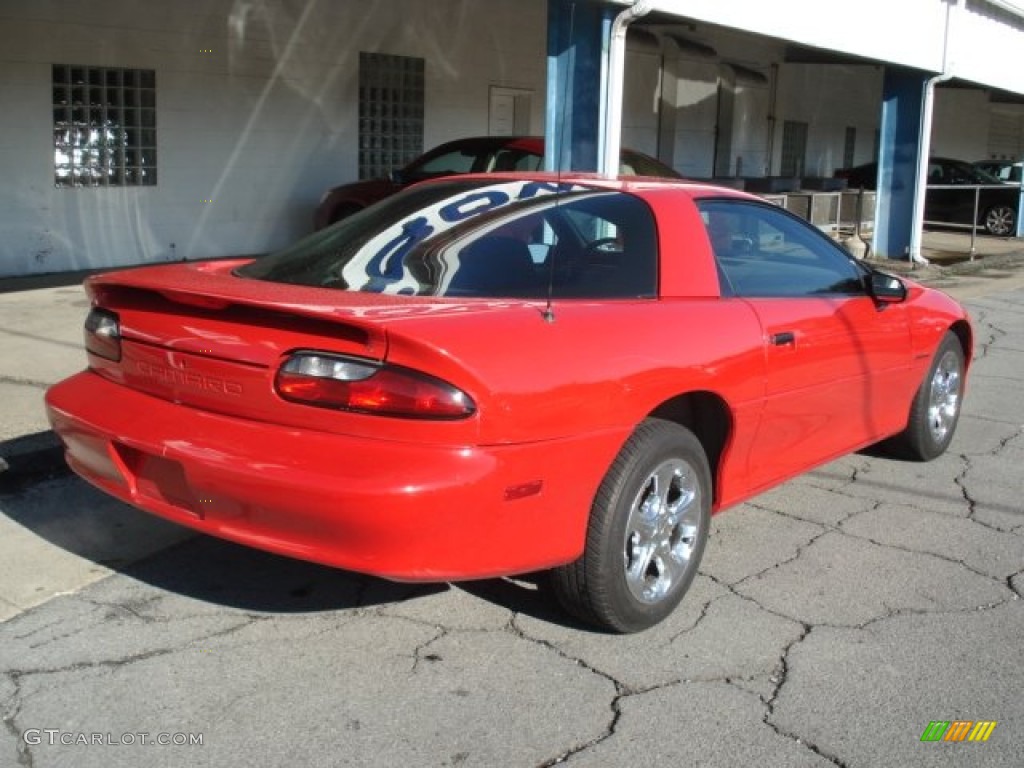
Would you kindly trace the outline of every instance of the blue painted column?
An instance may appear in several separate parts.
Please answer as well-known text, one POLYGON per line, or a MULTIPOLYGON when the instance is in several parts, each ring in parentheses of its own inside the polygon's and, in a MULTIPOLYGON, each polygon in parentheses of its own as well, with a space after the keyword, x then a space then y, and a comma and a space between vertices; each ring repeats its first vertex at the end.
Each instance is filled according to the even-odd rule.
POLYGON ((598 167, 598 154, 603 139, 602 132, 604 105, 606 51, 615 14, 622 6, 611 6, 591 0, 548 0, 548 46, 546 112, 545 130, 546 140, 545 169, 595 171, 598 167))
POLYGON ((911 241, 921 128, 924 88, 929 76, 919 71, 888 68, 884 76, 880 134, 875 230, 873 252, 879 258, 906 259, 911 241))

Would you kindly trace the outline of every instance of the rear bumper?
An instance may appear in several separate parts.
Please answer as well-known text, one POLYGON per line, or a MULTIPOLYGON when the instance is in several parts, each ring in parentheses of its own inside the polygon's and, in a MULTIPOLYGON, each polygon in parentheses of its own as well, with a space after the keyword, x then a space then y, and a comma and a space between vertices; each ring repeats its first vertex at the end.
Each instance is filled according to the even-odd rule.
POLYGON ((116 497, 152 513, 209 534, 268 551, 397 580, 437 581, 488 577, 537 570, 573 560, 582 552, 590 505, 602 476, 627 435, 609 431, 556 441, 493 447, 405 444, 282 427, 190 409, 121 386, 86 371, 53 386, 46 395, 48 417, 64 445, 68 463, 81 477, 116 497))

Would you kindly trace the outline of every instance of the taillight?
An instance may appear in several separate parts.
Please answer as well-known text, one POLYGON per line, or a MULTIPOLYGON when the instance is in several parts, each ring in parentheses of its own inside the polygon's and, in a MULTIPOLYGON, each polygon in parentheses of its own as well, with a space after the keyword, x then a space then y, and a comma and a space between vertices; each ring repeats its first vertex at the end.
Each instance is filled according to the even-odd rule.
POLYGON ((475 410, 475 405, 469 396, 454 386, 434 377, 406 368, 318 352, 301 351, 292 354, 276 374, 275 387, 281 397, 293 402, 370 414, 427 419, 456 419, 470 416, 475 410))
POLYGON ((121 361, 121 341, 118 315, 113 312, 98 308, 93 308, 88 315, 85 322, 85 347, 91 353, 115 362, 121 361))

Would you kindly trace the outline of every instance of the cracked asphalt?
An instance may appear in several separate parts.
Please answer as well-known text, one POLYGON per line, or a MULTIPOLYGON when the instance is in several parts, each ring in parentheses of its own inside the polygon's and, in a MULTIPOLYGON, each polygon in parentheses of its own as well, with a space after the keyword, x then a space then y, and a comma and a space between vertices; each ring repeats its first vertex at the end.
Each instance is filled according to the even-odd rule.
MULTIPOLYGON (((129 566, 118 562, 115 547, 87 549, 91 564, 116 569, 113 575, 0 622, 0 766, 48 766, 619 766, 639 761, 686 766, 1014 766, 1024 764, 1024 399, 1024 288, 970 299, 979 344, 965 407, 950 453, 926 465, 862 453, 843 458, 716 517, 702 569, 683 605, 667 622, 638 636, 608 636, 571 624, 533 579, 499 580, 454 586, 393 584, 256 552, 208 538, 189 538, 129 566), (986 743, 921 743, 921 732, 934 720, 997 721, 986 743), (150 740, 201 734, 202 745, 150 745, 150 740)), ((98 541, 161 524, 99 495, 72 477, 46 481, 0 497, 0 511, 36 534, 73 551, 81 539, 61 536, 68 526, 94 526, 98 541)))

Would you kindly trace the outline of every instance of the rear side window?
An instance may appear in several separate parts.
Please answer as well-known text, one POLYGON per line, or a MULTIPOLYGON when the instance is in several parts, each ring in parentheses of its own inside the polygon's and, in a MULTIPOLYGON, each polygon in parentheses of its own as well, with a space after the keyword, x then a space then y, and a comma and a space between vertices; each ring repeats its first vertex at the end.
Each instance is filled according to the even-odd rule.
POLYGON ((639 298, 655 296, 657 283, 657 238, 653 214, 642 199, 620 192, 541 182, 472 180, 440 183, 412 188, 304 240, 285 251, 259 259, 236 272, 243 277, 355 291, 443 297, 508 298, 639 298))

